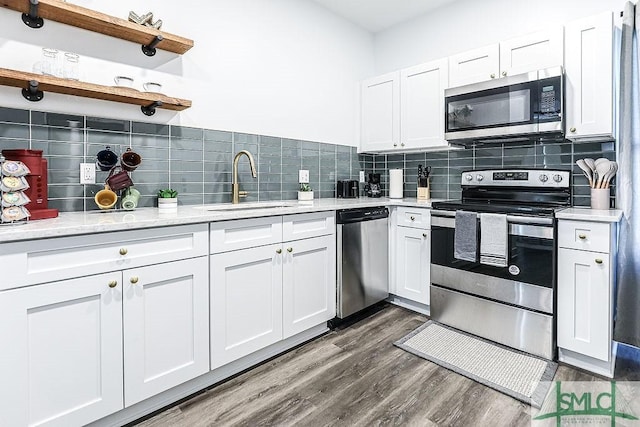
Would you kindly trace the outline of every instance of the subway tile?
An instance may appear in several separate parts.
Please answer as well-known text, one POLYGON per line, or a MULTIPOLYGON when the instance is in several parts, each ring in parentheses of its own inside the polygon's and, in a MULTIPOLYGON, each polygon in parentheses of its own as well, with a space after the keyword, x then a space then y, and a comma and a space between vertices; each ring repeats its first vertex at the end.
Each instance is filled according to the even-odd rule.
POLYGON ((233 138, 234 144, 258 145, 259 140, 258 135, 242 133, 238 133, 234 132, 233 134, 233 138))
POLYGON ((0 122, 7 122, 14 123, 29 124, 30 119, 29 118, 29 111, 27 110, 7 108, 5 107, 0 107, 0 122))
POLYGON ((261 191, 259 194, 259 200, 262 201, 277 201, 281 200, 282 194, 280 191, 275 191, 271 192, 267 191, 261 191))
POLYGON ((137 134, 155 135, 162 136, 169 136, 169 125, 159 124, 154 123, 132 122, 131 125, 131 129, 132 133, 137 134))
POLYGON ((231 196, 230 192, 228 193, 205 193, 203 199, 203 203, 205 204, 222 203, 230 203, 231 201, 231 196))
POLYGON ((101 131, 88 130, 86 136, 87 142, 91 144, 99 144, 103 146, 103 147, 108 145, 112 147, 115 146, 129 146, 130 142, 130 135, 127 133, 107 132, 101 131))
POLYGON ((426 155, 426 160, 427 162, 440 161, 448 161, 449 157, 449 151, 439 151, 437 152, 427 152, 426 155))
MULTIPOLYGON (((203 183, 183 182, 171 182, 169 187, 179 192, 179 199, 183 197, 184 195, 189 194, 196 194, 201 196, 203 193, 203 183)), ((201 201, 198 203, 202 203, 201 201)))
POLYGON ((0 136, 0 150, 17 149, 30 149, 29 139, 20 140, 10 139, 1 138, 0 136))
POLYGON ((170 134, 172 138, 176 138, 196 140, 202 141, 204 136, 204 130, 200 128, 177 126, 172 125, 170 128, 170 134))
POLYGON ((0 123, 0 138, 5 138, 22 139, 29 140, 30 135, 29 132, 29 126, 27 125, 11 123, 0 123))
POLYGON ((203 176, 202 172, 196 171, 179 171, 175 172, 172 170, 170 174, 170 185, 174 185, 176 183, 199 183, 202 187, 203 181, 203 176))
POLYGON ((224 183, 232 183, 232 175, 231 171, 219 171, 205 170, 204 175, 204 183, 217 183, 219 182, 224 183))
POLYGON ((203 162, 203 152, 200 150, 187 150, 175 149, 171 148, 169 155, 171 160, 184 161, 203 162))
POLYGON ((54 113, 46 112, 32 111, 31 116, 31 121, 32 125, 38 125, 73 128, 79 128, 81 129, 85 127, 84 122, 84 116, 54 113))
POLYGON ((34 140, 63 141, 83 143, 85 139, 84 130, 80 129, 47 127, 37 126, 32 126, 31 131, 31 138, 34 140))
POLYGON ((178 204, 187 206, 192 205, 199 205, 203 203, 204 198, 202 193, 198 194, 183 194, 179 195, 178 200, 178 204))
POLYGON ((128 134, 131 130, 131 121, 127 120, 122 120, 105 118, 91 117, 86 117, 86 125, 87 129, 92 129, 106 131, 120 132, 128 134))
POLYGON ((85 148, 83 143, 58 142, 50 141, 32 141, 31 149, 39 150, 43 150, 43 156, 62 156, 83 157, 85 148))
POLYGON ((320 143, 316 142, 306 141, 300 141, 300 147, 303 151, 305 150, 314 152, 318 153, 320 150, 320 143))
POLYGON ((203 141, 200 139, 189 139, 177 137, 172 137, 170 141, 170 146, 172 151, 175 150, 189 150, 196 151, 200 152, 202 158, 203 147, 204 149, 203 141))
POLYGON ((169 138, 167 136, 145 135, 135 134, 131 134, 131 147, 137 151, 140 147, 163 148, 169 148, 170 146, 169 138))
POLYGON ((84 198, 84 186, 79 184, 73 185, 58 184, 54 183, 49 183, 48 188, 48 197, 54 199, 77 198, 84 198))
MULTIPOLYGON (((84 210, 85 198, 55 199, 49 198, 48 203, 48 207, 53 209, 57 209, 61 212, 75 212, 84 210)), ((91 201, 93 204, 93 197, 91 201)), ((95 209, 98 209, 96 205, 95 209)), ((95 202, 93 205, 95 206, 95 202)))
POLYGON ((204 133, 203 135, 204 141, 209 141, 222 142, 226 143, 230 145, 233 141, 233 134, 232 132, 217 130, 204 129, 204 133))

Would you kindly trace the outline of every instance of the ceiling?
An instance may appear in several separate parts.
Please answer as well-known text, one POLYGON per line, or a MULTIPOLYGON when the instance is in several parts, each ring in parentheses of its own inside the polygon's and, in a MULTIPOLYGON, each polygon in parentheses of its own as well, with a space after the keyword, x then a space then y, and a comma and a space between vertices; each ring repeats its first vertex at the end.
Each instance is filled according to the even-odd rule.
POLYGON ((317 3, 352 22, 373 33, 379 32, 399 23, 406 21, 456 0, 313 0, 317 3))

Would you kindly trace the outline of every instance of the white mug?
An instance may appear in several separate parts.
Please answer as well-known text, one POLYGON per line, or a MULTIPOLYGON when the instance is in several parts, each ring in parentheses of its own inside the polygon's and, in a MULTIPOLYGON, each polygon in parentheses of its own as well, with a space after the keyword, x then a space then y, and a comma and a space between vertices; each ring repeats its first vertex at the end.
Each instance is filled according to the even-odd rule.
POLYGON ((114 79, 115 84, 118 86, 130 88, 133 87, 134 79, 130 77, 124 76, 116 76, 114 79))
POLYGON ((146 92, 149 92, 160 93, 162 86, 160 83, 152 82, 147 82, 143 84, 143 87, 146 92))

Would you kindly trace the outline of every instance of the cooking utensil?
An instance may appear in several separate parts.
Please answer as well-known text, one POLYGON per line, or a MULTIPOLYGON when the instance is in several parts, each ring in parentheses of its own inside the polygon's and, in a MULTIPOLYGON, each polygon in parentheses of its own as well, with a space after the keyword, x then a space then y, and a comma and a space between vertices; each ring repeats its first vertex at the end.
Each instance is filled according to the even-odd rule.
POLYGON ((430 176, 431 172, 431 166, 427 166, 425 170, 426 171, 425 173, 427 179, 430 176))
POLYGON ((593 177, 591 169, 589 168, 584 159, 580 159, 576 161, 576 163, 588 180, 589 181, 589 185, 593 188, 593 177))
POLYGON ((618 166, 617 162, 610 162, 610 169, 608 173, 604 183, 605 187, 603 188, 609 188, 610 182, 616 174, 618 170, 618 166))
POLYGON ((604 159, 604 161, 601 161, 601 159, 597 159, 601 162, 596 164, 596 171, 598 176, 598 180, 595 184, 595 188, 603 188, 602 185, 606 174, 609 172, 610 168, 610 162, 608 159, 604 159))

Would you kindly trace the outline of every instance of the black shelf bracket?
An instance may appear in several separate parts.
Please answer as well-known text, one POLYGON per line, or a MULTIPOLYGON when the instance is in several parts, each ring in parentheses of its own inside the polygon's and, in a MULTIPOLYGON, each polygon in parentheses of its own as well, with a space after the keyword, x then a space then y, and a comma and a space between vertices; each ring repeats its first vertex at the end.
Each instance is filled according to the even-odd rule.
POLYGON ((22 21, 28 26, 35 29, 41 28, 45 24, 42 18, 38 16, 38 12, 39 0, 29 0, 29 13, 22 13, 22 21))
POLYGON ((44 95, 43 91, 39 90, 39 83, 34 80, 30 80, 27 88, 22 88, 22 94, 24 98, 30 101, 35 102, 43 100, 44 95))
POLYGON ((153 40, 152 42, 147 45, 142 45, 142 50, 145 55, 150 56, 150 57, 155 55, 156 53, 156 46, 164 39, 162 35, 157 35, 153 40))
POLYGON ((155 114, 156 110, 157 107, 161 107, 163 105, 162 101, 156 101, 151 104, 147 106, 141 106, 141 109, 144 114, 148 116, 151 116, 155 114))

